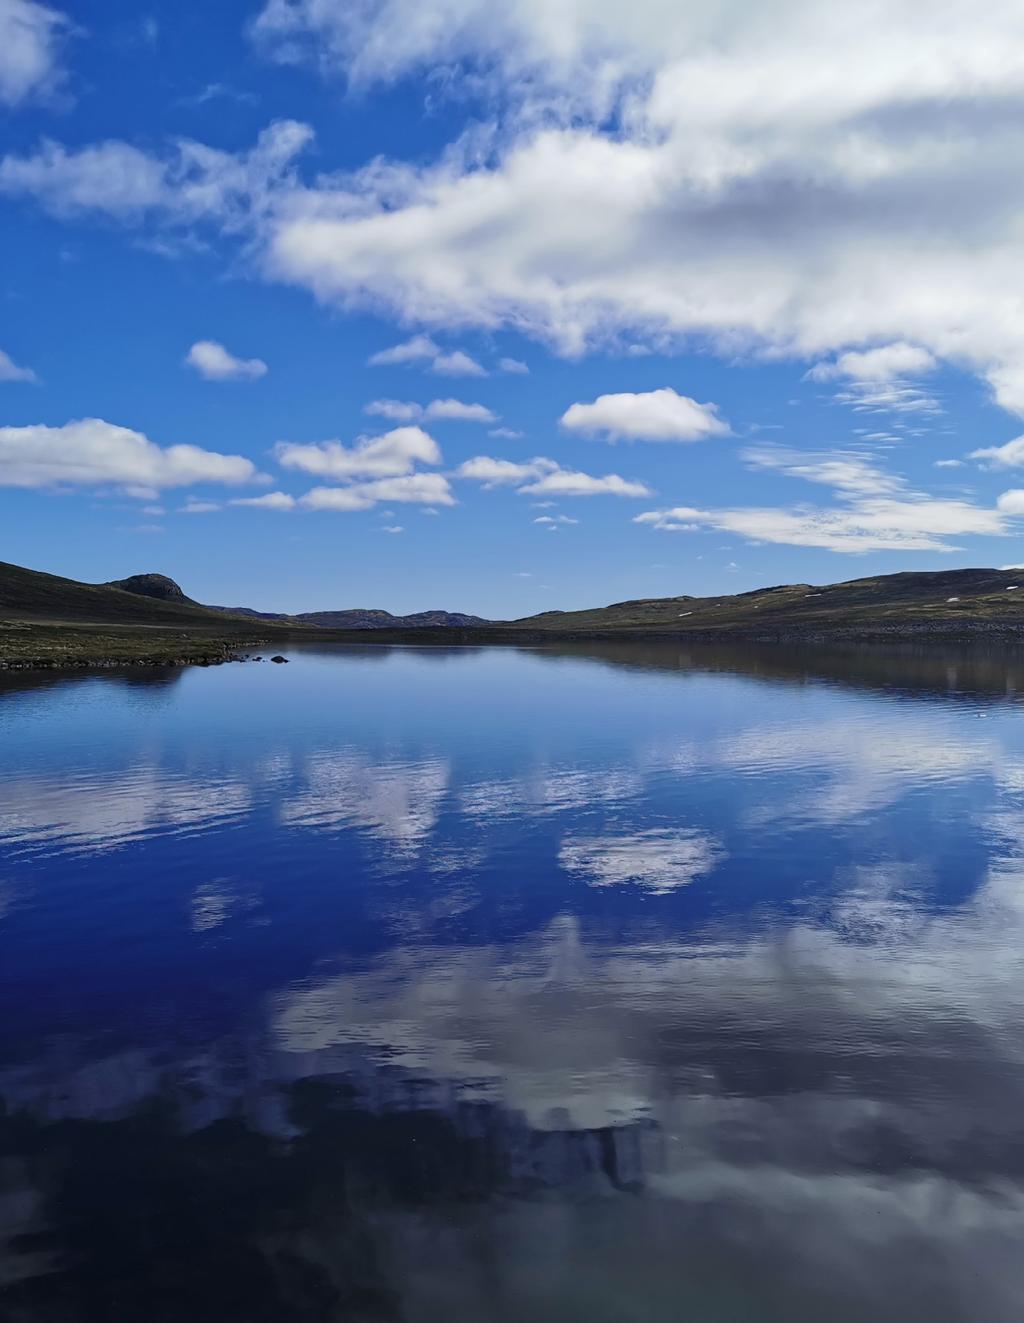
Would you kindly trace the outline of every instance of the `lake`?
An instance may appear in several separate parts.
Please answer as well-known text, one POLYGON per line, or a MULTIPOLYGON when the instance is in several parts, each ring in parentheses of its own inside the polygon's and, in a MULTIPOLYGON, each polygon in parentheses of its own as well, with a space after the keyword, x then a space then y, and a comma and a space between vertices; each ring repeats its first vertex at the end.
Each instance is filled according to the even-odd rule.
POLYGON ((0 1316, 15 1323, 319 1322, 780 1323, 911 1320, 1017 1323, 1024 1281, 1024 655, 943 650, 791 652, 627 643, 528 650, 363 647, 293 650, 290 663, 97 674, 0 674, 0 1316))

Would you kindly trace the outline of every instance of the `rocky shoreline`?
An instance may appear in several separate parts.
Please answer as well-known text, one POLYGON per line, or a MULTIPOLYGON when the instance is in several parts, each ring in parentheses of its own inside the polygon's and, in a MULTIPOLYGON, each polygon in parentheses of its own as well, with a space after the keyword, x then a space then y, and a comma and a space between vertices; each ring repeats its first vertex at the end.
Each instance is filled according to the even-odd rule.
POLYGON ((204 653, 173 656, 102 657, 94 658, 24 658, 0 659, 0 671, 53 670, 97 670, 120 669, 132 667, 171 668, 190 666, 204 667, 224 665, 230 663, 260 663, 269 661, 281 664, 286 663, 288 659, 278 655, 268 658, 261 655, 234 653, 204 653))

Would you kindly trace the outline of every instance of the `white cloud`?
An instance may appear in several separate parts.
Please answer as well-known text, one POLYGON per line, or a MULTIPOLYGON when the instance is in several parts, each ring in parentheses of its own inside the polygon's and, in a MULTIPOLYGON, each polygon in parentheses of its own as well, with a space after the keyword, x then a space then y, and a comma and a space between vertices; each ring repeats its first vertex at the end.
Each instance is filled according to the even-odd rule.
POLYGON ((392 430, 380 436, 360 438, 354 447, 348 448, 336 441, 313 444, 278 443, 274 453, 282 466, 319 476, 336 478, 379 477, 397 476, 411 473, 416 463, 435 465, 441 463, 442 455, 436 442, 427 432, 416 426, 404 426, 392 430))
POLYGON ((926 349, 903 341, 860 351, 848 351, 839 355, 834 361, 818 363, 806 374, 809 379, 817 381, 841 381, 845 383, 835 398, 859 412, 877 412, 932 414, 942 412, 938 401, 907 379, 932 372, 938 365, 936 358, 926 349))
POLYGON ((364 412, 398 421, 413 421, 419 419, 457 421, 472 421, 484 423, 497 421, 497 415, 484 405, 476 403, 467 403, 451 398, 434 400, 425 406, 416 403, 385 399, 373 401, 364 407, 364 412))
POLYGON ((416 473, 400 477, 386 478, 341 488, 329 487, 314 488, 299 499, 299 504, 305 508, 315 510, 354 511, 367 510, 381 502, 411 503, 450 506, 456 503, 448 481, 440 474, 416 473))
POLYGON ((631 497, 649 496, 652 492, 644 483, 624 479, 616 474, 597 477, 576 471, 562 469, 556 461, 540 456, 526 462, 516 462, 485 456, 477 456, 463 463, 456 471, 455 477, 479 481, 486 487, 513 485, 522 493, 573 496, 584 496, 604 494, 631 497))
MULTIPOLYGON (((1024 178, 1006 167, 1024 148, 1024 13, 1017 0, 941 0, 940 19, 922 31, 919 0, 890 0, 872 21, 854 23, 846 6, 784 0, 769 11, 720 0, 697 6, 654 0, 621 7, 608 0, 555 0, 495 7, 486 0, 402 0, 356 5, 337 0, 271 0, 254 28, 268 48, 292 58, 305 51, 357 82, 397 78, 413 70, 450 67, 456 92, 480 91, 492 116, 427 163, 375 159, 360 170, 297 182, 293 159, 311 137, 306 125, 272 125, 252 151, 235 155, 185 141, 150 155, 121 142, 70 150, 52 144, 0 163, 0 191, 31 195, 58 215, 90 208, 133 220, 152 216, 177 226, 207 220, 242 236, 263 275, 305 287, 326 303, 389 309, 422 328, 515 328, 573 354, 599 344, 666 348, 693 342, 726 354, 758 353, 810 359, 904 346, 982 374, 1003 406, 1024 412, 1024 271, 1018 257, 1024 178)), ((929 410, 938 407, 900 376, 886 381, 850 379, 850 402, 868 409, 929 410)), ((449 362, 458 352, 422 358, 426 366, 449 362)))
POLYGON ((367 362, 372 366, 387 366, 419 364, 440 375, 486 377, 487 371, 472 357, 460 350, 445 352, 427 335, 420 334, 387 349, 373 354, 367 362))
POLYGON ((997 502, 998 509, 1009 515, 1024 515, 1024 489, 1010 489, 999 496, 997 502))
POLYGON ((258 497, 233 499, 229 505, 278 510, 293 510, 296 504, 295 498, 288 494, 280 491, 274 491, 258 497))
POLYGON ((562 515, 556 516, 542 516, 535 518, 533 522, 540 525, 575 525, 579 523, 577 519, 562 515))
POLYGON ((485 369, 469 355, 460 350, 438 355, 431 365, 431 370, 440 375, 481 377, 488 375, 485 369))
POLYGON ((437 399, 427 405, 423 415, 428 419, 470 421, 484 423, 496 422, 497 416, 490 409, 480 403, 465 403, 455 399, 437 399))
POLYGON ((499 119, 491 138, 469 135, 428 165, 379 162, 323 190, 281 221, 270 236, 269 269, 329 300, 383 303, 424 325, 514 327, 574 352, 607 338, 638 344, 699 335, 731 355, 744 348, 813 357, 854 350, 868 357, 900 346, 982 372, 1004 405, 1024 411, 1024 276, 1017 257, 1024 182, 1005 169, 1024 149, 1024 14, 1016 0, 997 0, 980 12, 972 0, 942 0, 940 20, 922 32, 918 0, 890 0, 869 22, 853 23, 844 7, 792 0, 755 14, 731 0, 688 6, 662 0, 619 6, 608 0, 560 0, 495 7, 486 0, 396 0, 368 6, 333 0, 270 0, 255 28, 262 42, 277 53, 309 54, 359 85, 441 66, 473 75, 499 119))
POLYGON ((790 476, 825 485, 847 497, 886 495, 893 494, 906 488, 903 480, 878 468, 870 459, 862 455, 841 452, 823 453, 801 452, 773 446, 750 447, 743 452, 743 458, 750 467, 777 470, 790 476))
POLYGON ((255 467, 247 458, 207 451, 189 443, 162 448, 138 432, 97 419, 82 419, 56 427, 41 425, 0 428, 0 486, 27 488, 111 485, 142 492, 207 482, 233 485, 262 480, 255 467))
POLYGON ((4 351, 0 350, 0 382, 26 382, 33 383, 38 380, 36 373, 31 369, 17 365, 4 351))
POLYGON ((560 469, 547 473, 519 490, 527 493, 572 496, 610 495, 633 498, 652 495, 650 488, 642 482, 625 479, 615 474, 596 477, 582 472, 560 469))
POLYGON ((516 462, 485 456, 479 456, 463 462, 456 471, 456 477, 479 481, 486 487, 505 485, 519 485, 544 473, 558 468, 555 461, 539 458, 526 462, 516 462))
POLYGON ((987 467, 998 468, 1018 467, 1024 465, 1024 436, 1020 436, 1008 442, 1001 446, 978 449, 970 453, 969 458, 987 461, 987 467))
POLYGON ((942 468, 955 468, 964 467, 964 461, 956 459, 943 459, 934 461, 935 467, 942 468))
POLYGON ((46 95, 60 79, 58 60, 60 36, 67 27, 66 19, 58 12, 33 0, 0 0, 0 104, 15 106, 35 96, 46 95))
POLYGON ((432 362, 441 352, 439 346, 426 335, 417 335, 406 341, 387 349, 373 354, 367 362, 372 366, 386 366, 420 362, 432 362))
POLYGON ((250 152, 232 154, 181 138, 162 156, 148 153, 122 141, 110 140, 71 150, 46 139, 34 156, 5 156, 0 162, 0 194, 32 197, 49 213, 65 218, 92 211, 136 225, 150 219, 178 227, 208 221, 232 233, 260 224, 271 208, 272 199, 284 197, 294 185, 294 159, 312 140, 311 128, 288 120, 274 122, 261 132, 250 152))
POLYGON ((489 430, 488 435, 500 439, 506 439, 513 440, 522 438, 524 434, 522 431, 503 426, 494 428, 489 430))
POLYGON ((199 341, 192 345, 185 359, 185 363, 196 370, 204 379, 217 381, 238 380, 256 380, 265 376, 268 370, 266 363, 257 358, 245 360, 234 356, 221 343, 210 341, 199 341))
POLYGON ((839 452, 822 454, 797 452, 778 447, 763 446, 744 451, 744 460, 756 467, 776 469, 786 475, 831 487, 845 504, 841 507, 749 508, 705 509, 686 507, 645 512, 633 520, 662 531, 687 532, 708 528, 742 535, 749 541, 824 548, 836 552, 856 553, 881 550, 949 552, 958 548, 945 539, 967 535, 1000 535, 1007 531, 1004 515, 1012 512, 1001 505, 996 509, 975 506, 968 501, 937 499, 910 489, 901 478, 884 472, 864 456, 839 452))
POLYGON ((222 506, 219 502, 208 501, 191 498, 186 503, 179 511, 179 513, 192 514, 203 514, 215 512, 221 510, 222 506))
POLYGON ((510 374, 517 375, 524 375, 529 374, 530 369, 526 363, 520 360, 508 357, 504 357, 499 360, 498 366, 500 371, 510 374))
POLYGON ((385 533, 394 535, 401 534, 405 531, 403 527, 398 525, 391 525, 382 527, 381 531, 385 533))
POLYGON ((423 413, 422 406, 417 403, 386 399, 380 399, 371 402, 364 406, 364 412, 369 415, 383 417, 396 422, 413 422, 420 418, 423 413))
POLYGON ((859 502, 850 509, 826 509, 803 506, 795 509, 767 508, 700 509, 688 507, 646 512, 633 520, 664 531, 691 531, 696 528, 709 528, 741 535, 750 541, 822 548, 838 552, 853 553, 882 550, 947 552, 958 549, 945 539, 964 535, 995 535, 1007 532, 1001 512, 958 501, 908 497, 904 499, 873 499, 859 502))
POLYGON ((717 405, 702 404, 667 387, 648 392, 605 394, 588 404, 574 403, 559 420, 564 428, 590 435, 602 434, 610 442, 618 439, 685 442, 729 434, 728 425, 717 416, 717 405))
POLYGON ((812 380, 823 381, 845 378, 866 382, 886 383, 902 377, 930 372, 938 366, 934 357, 927 349, 901 342, 862 351, 849 351, 842 354, 833 362, 816 364, 806 375, 812 380))

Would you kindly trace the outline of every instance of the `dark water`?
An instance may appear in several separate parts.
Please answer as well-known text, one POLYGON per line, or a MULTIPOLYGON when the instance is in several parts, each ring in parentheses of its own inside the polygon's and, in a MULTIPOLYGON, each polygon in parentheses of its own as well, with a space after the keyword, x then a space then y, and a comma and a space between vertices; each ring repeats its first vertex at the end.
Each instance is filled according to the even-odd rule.
POLYGON ((1020 1320, 1024 1306, 1024 662, 1014 654, 744 653, 612 646, 547 652, 356 649, 293 654, 293 664, 85 678, 6 676, 0 688, 0 1314, 5 1322, 218 1323, 305 1320, 590 1323, 1020 1320))

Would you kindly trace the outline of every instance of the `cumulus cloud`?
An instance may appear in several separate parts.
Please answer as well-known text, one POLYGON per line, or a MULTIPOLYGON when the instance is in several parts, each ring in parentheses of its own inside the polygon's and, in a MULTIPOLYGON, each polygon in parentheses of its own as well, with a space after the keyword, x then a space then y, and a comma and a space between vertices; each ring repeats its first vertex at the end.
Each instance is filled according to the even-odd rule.
POLYGON ((17 365, 4 350, 0 350, 0 382, 22 382, 33 383, 38 380, 36 373, 30 368, 17 365))
POLYGON ((257 497, 232 499, 228 504, 238 506, 277 510, 290 510, 295 508, 296 503, 295 498, 288 494, 280 491, 274 491, 257 497))
POLYGON ((179 511, 179 513, 192 514, 202 514, 211 513, 219 511, 222 507, 219 502, 209 501, 190 498, 179 511))
POLYGON ((206 482, 233 485, 262 480, 251 460, 244 457, 208 451, 189 443, 162 448, 138 432, 97 419, 82 419, 59 426, 0 427, 0 485, 21 488, 41 488, 67 486, 113 486, 142 492, 206 482))
POLYGON ((210 341, 199 341, 192 345, 184 362, 207 380, 221 381, 236 380, 256 380, 265 376, 268 370, 266 363, 257 358, 243 359, 234 356, 221 343, 210 341))
POLYGON ((412 421, 417 419, 455 421, 466 421, 488 423, 497 421, 498 415, 482 404, 464 402, 451 398, 434 400, 425 406, 415 403, 386 399, 373 401, 363 408, 367 414, 382 416, 395 421, 412 421))
POLYGON ((426 335, 417 335, 406 341, 372 355, 367 362, 372 366, 387 366, 421 362, 432 362, 441 352, 439 346, 426 335))
POLYGON ((422 417, 423 409, 420 404, 389 399, 378 399, 370 402, 364 406, 364 412, 369 415, 383 417, 396 422, 412 422, 422 417))
POLYGON ((539 458, 526 462, 517 462, 485 456, 479 456, 463 462, 456 471, 456 477, 479 481, 487 488, 504 485, 518 485, 558 467, 555 461, 539 458))
POLYGON ((299 504, 306 509, 351 512, 369 509, 381 502, 388 502, 451 506, 456 503, 447 479, 438 473, 414 473, 406 476, 380 479, 372 482, 359 483, 344 487, 317 487, 300 497, 299 504))
POLYGON ((60 79, 59 58, 60 39, 67 26, 65 18, 58 12, 33 0, 0 0, 0 105, 16 106, 34 97, 48 93, 60 79))
POLYGON ((1011 489, 998 496, 997 505, 1000 510, 1009 515, 1024 515, 1024 489, 1011 489))
MULTIPOLYGON (((326 303, 390 309, 408 323, 427 328, 514 328, 574 355, 601 344, 667 348, 692 342, 722 352, 821 359, 860 353, 859 376, 835 378, 855 407, 917 411, 937 408, 907 377, 925 369, 924 353, 980 373, 1004 407, 1024 413, 1024 273, 1018 255, 1024 179, 1005 165, 1024 149, 1024 12, 1015 0, 942 0, 941 19, 922 30, 918 0, 890 0, 875 22, 853 22, 846 7, 792 0, 755 14, 731 0, 688 6, 657 0, 622 7, 605 0, 556 0, 496 8, 486 0, 394 0, 354 5, 341 0, 270 0, 253 29, 269 51, 291 59, 311 55, 356 83, 395 79, 414 71, 449 66, 458 91, 480 91, 493 117, 428 161, 374 160, 361 169, 298 182, 293 165, 311 130, 291 121, 271 126, 250 152, 231 154, 188 141, 151 154, 116 141, 70 150, 51 143, 0 162, 0 191, 31 195, 57 215, 89 208, 131 220, 150 215, 178 225, 207 220, 244 237, 263 275, 304 287, 326 303), (867 379, 874 354, 904 359, 899 375, 867 379)), ((421 362, 442 371, 484 369, 435 347, 421 362)))
POLYGON ((471 376, 480 377, 488 375, 486 369, 469 355, 462 351, 458 350, 438 355, 431 365, 431 370, 439 375, 460 376, 471 376))
POLYGON ((969 458, 984 461, 987 467, 998 468, 1018 467, 1024 465, 1024 436, 1020 436, 1000 446, 984 448, 970 452, 969 458))
POLYGON ((274 453, 284 467, 323 477, 350 479, 364 477, 386 477, 410 474, 417 463, 435 465, 441 463, 442 455, 436 441, 419 426, 404 426, 392 430, 380 436, 359 438, 354 447, 348 448, 336 441, 313 444, 278 443, 274 453))
POLYGON ((27 156, 5 155, 0 162, 0 195, 31 197, 47 212, 62 218, 97 212, 137 226, 148 220, 179 226, 208 222, 233 233, 259 225, 269 213, 273 200, 282 198, 294 185, 294 161, 313 136, 311 128, 295 121, 275 121, 262 131, 251 151, 232 154, 190 140, 178 139, 163 155, 151 154, 123 141, 110 140, 71 150, 46 139, 35 153, 27 156))
POLYGON ((613 495, 622 497, 637 498, 651 495, 651 489, 642 482, 625 479, 615 474, 598 477, 577 471, 559 469, 546 473, 519 490, 527 493, 571 496, 613 495))
POLYGON ((625 479, 615 474, 598 477, 577 471, 563 469, 555 460, 540 456, 525 462, 515 462, 487 456, 478 456, 464 462, 456 471, 455 477, 477 481, 489 488, 506 485, 515 486, 520 493, 569 496, 612 495, 628 497, 648 496, 652 492, 644 483, 625 479))
MULTIPOLYGON (((922 33, 916 0, 893 0, 875 22, 853 24, 844 9, 795 0, 754 16, 728 0, 693 7, 657 0, 626 6, 569 0, 507 6, 499 15, 486 0, 397 0, 369 7, 333 0, 269 0, 255 28, 272 51, 312 55, 356 83, 386 81, 441 64, 473 71, 499 110, 492 152, 477 151, 471 138, 427 165, 374 165, 346 180, 333 212, 321 196, 287 217, 270 237, 270 268, 328 300, 385 302, 405 317, 436 325, 513 325, 574 353, 612 335, 638 342, 699 335, 732 354, 738 348, 814 356, 897 346, 964 364, 986 376, 1002 404, 1024 411, 1024 365, 1020 356, 1023 279, 1015 254, 1024 183, 1007 181, 1006 166, 1024 147, 1024 17, 1014 0, 1001 0, 981 13, 970 0, 943 0, 941 21, 922 33), (566 243, 565 216, 573 217, 571 244, 566 243), (617 110, 615 134, 604 127, 617 110)), ((892 390, 867 407, 907 405, 906 394, 892 390)), ((905 355, 900 378, 928 366, 905 355)))
POLYGON ((452 398, 435 400, 426 406, 424 416, 429 419, 460 421, 470 421, 484 423, 496 422, 498 416, 490 409, 480 403, 467 403, 452 398))
POLYGON ((717 416, 717 405, 702 404, 667 387, 643 393, 622 393, 601 395, 591 403, 574 403, 561 417, 561 425, 568 430, 581 432, 589 436, 599 435, 610 441, 621 439, 636 440, 687 442, 729 434, 728 425, 717 416))
POLYGON ((534 519, 534 524, 551 526, 558 525, 575 525, 580 522, 576 519, 562 514, 557 516, 541 516, 534 519))
POLYGON ((498 366, 500 371, 510 374, 517 375, 524 375, 529 374, 529 367, 525 362, 509 357, 504 357, 499 360, 498 366))
POLYGON ((838 356, 835 361, 818 363, 808 373, 809 380, 824 381, 845 378, 858 381, 879 383, 890 382, 900 377, 931 372, 937 365, 934 357, 927 349, 901 342, 862 351, 848 351, 838 356))
POLYGON ((477 361, 461 350, 446 352, 428 336, 420 334, 371 356, 368 361, 371 366, 420 365, 439 375, 460 376, 486 376, 487 372, 477 361))

